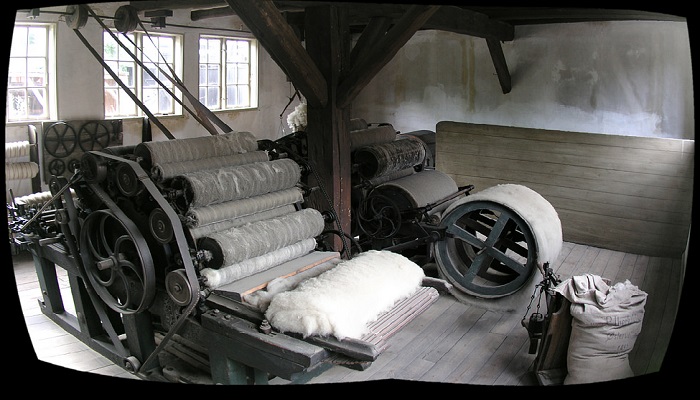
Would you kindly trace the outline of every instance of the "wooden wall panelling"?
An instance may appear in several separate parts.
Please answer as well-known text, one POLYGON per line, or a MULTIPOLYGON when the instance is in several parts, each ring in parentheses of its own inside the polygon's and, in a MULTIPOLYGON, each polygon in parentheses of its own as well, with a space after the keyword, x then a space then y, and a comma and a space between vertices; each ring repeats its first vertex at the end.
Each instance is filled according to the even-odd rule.
POLYGON ((436 168, 454 177, 458 185, 474 184, 477 191, 500 183, 516 183, 525 185, 538 192, 554 206, 562 221, 564 240, 638 254, 677 257, 685 251, 690 226, 693 184, 694 141, 686 140, 610 135, 473 124, 444 121, 437 124, 436 135, 436 168))

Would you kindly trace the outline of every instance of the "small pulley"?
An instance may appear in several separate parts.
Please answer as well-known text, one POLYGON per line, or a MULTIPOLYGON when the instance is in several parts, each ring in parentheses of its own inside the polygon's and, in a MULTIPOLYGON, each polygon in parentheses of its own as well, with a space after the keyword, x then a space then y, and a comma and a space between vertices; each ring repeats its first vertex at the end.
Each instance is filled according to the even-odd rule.
POLYGON ((171 272, 166 275, 165 283, 167 292, 172 300, 178 305, 185 306, 191 302, 193 297, 193 290, 189 283, 186 273, 184 269, 179 269, 171 272))
POLYGON ((135 7, 129 5, 125 5, 118 8, 115 13, 114 25, 116 30, 121 33, 126 33, 134 31, 137 28, 140 21, 138 16, 138 12, 135 7))
POLYGON ((78 5, 73 5, 67 6, 66 11, 67 15, 65 17, 66 24, 72 29, 79 29, 83 27, 87 23, 88 15, 88 7, 83 4, 78 5))
POLYGON ((174 231, 170 220, 164 210, 160 208, 156 208, 149 214, 149 225, 152 236, 159 242, 163 244, 169 243, 174 238, 174 231))

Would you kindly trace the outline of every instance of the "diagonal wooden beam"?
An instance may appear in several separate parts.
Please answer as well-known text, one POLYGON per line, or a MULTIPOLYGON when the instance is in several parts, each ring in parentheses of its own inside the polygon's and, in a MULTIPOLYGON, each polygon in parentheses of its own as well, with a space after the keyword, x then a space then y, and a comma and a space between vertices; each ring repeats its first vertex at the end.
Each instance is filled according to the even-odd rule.
POLYGON ((510 92, 512 87, 511 84, 511 79, 501 45, 499 40, 494 38, 486 38, 487 45, 493 61, 494 65, 503 93, 506 94, 510 92))
POLYGON ((347 75, 339 84, 336 99, 338 107, 347 107, 357 95, 372 79, 396 54, 400 49, 424 24, 439 8, 439 6, 414 6, 410 7, 391 29, 372 47, 362 54, 358 54, 356 61, 347 75))
POLYGON ((274 60, 288 76, 293 84, 305 97, 309 106, 324 107, 328 101, 328 93, 326 80, 299 41, 294 31, 271 0, 242 1, 232 0, 224 0, 250 30, 274 60))
POLYGON ((380 16, 371 18, 367 26, 365 27, 352 50, 350 56, 350 61, 351 65, 355 63, 360 54, 367 52, 369 48, 380 40, 384 36, 391 25, 391 19, 387 17, 378 17, 380 16))

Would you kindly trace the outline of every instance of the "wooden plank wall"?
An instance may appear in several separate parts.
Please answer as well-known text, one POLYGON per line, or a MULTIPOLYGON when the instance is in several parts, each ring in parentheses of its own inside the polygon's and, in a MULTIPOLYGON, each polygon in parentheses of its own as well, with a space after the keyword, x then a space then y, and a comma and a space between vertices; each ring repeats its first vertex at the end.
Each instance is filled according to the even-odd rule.
POLYGON ((498 184, 515 183, 527 186, 541 194, 554 206, 560 216, 565 241, 583 244, 636 254, 664 257, 680 257, 686 249, 691 219, 694 154, 694 140, 685 140, 583 133, 441 121, 436 126, 436 168, 452 176, 459 186, 473 184, 476 191, 498 184))

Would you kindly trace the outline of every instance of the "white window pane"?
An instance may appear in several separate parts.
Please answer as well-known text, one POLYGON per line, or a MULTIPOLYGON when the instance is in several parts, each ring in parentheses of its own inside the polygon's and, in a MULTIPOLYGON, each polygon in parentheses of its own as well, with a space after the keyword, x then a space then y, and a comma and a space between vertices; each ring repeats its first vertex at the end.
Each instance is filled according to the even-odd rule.
POLYGON ((142 99, 143 104, 153 113, 158 113, 158 89, 144 89, 142 99))
POLYGON ((148 88, 157 87, 158 85, 157 81, 153 77, 153 75, 157 76, 157 70, 154 64, 150 63, 144 63, 146 69, 143 73, 143 84, 142 82, 144 88, 148 88))
POLYGON ((207 80, 207 84, 210 85, 217 85, 220 83, 219 74, 219 65, 211 64, 210 64, 206 67, 208 67, 207 80))
POLYGON ((47 53, 47 47, 46 28, 42 27, 30 27, 28 30, 28 47, 27 56, 39 56, 44 57, 47 53))
POLYGON ((204 104, 208 104, 207 103, 206 95, 207 91, 205 87, 200 87, 199 90, 199 96, 198 98, 200 103, 204 104))
POLYGON ((8 103, 9 115, 10 119, 23 119, 26 115, 27 106, 26 105, 26 91, 23 89, 11 89, 7 91, 8 95, 7 99, 8 103))
POLYGON ((207 66, 205 65, 200 64, 199 67, 199 86, 206 85, 206 76, 207 66))
POLYGON ((15 27, 13 32, 11 52, 10 57, 22 57, 26 56, 27 48, 27 27, 15 27))
POLYGON ((28 84, 31 86, 44 86, 46 83, 46 70, 45 59, 41 58, 31 58, 27 60, 27 66, 28 84))
POLYGON ((236 87, 231 85, 232 86, 227 86, 227 107, 235 107, 239 105, 238 102, 237 90, 236 87))
POLYGON ((164 89, 158 90, 159 96, 159 112, 165 114, 172 114, 173 112, 174 102, 172 98, 164 89))
POLYGON ((247 84, 249 81, 249 69, 248 64, 239 64, 237 67, 237 78, 236 83, 241 84, 247 84))
POLYGON ((219 107, 219 99, 220 97, 219 92, 219 88, 217 87, 208 87, 207 90, 207 101, 206 106, 209 107, 218 109, 219 107))
POLYGON ((250 105, 249 86, 245 85, 239 85, 238 87, 237 85, 238 92, 237 90, 239 106, 243 107, 248 106, 250 105))
POLYGON ((132 99, 129 96, 123 89, 119 89, 119 114, 125 116, 129 116, 136 115, 136 105, 132 99))
POLYGON ((36 118, 37 117, 42 117, 46 116, 47 105, 46 90, 42 88, 34 88, 27 91, 27 104, 28 116, 36 118))
POLYGON ((26 58, 11 58, 9 62, 8 71, 8 87, 22 87, 26 86, 26 58))

